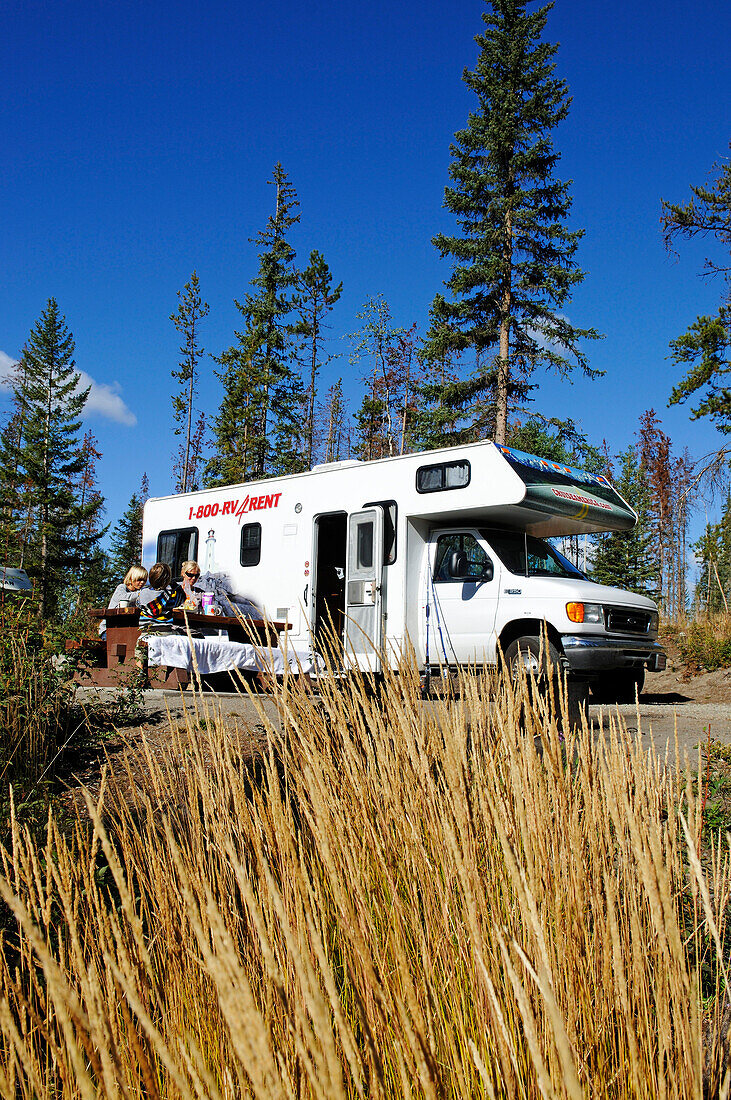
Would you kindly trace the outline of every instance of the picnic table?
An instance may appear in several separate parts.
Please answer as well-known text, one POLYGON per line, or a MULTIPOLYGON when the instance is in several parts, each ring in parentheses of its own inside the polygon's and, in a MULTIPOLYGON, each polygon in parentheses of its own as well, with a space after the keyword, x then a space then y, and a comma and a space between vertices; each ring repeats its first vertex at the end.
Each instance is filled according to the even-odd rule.
MULTIPOLYGON (((97 640, 87 640, 88 661, 75 677, 82 682, 89 682, 103 686, 117 686, 133 676, 135 671, 134 652, 138 637, 142 632, 139 625, 140 611, 138 607, 119 607, 111 609, 97 608, 89 610, 90 619, 97 621, 106 620, 106 638, 97 640)), ((279 633, 289 627, 288 623, 257 618, 245 619, 235 616, 211 615, 179 608, 172 613, 175 626, 188 627, 192 634, 210 636, 212 640, 226 637, 231 641, 275 649, 279 644, 279 633)), ((175 667, 160 670, 150 669, 150 677, 163 686, 170 687, 187 684, 190 677, 188 669, 175 667)))

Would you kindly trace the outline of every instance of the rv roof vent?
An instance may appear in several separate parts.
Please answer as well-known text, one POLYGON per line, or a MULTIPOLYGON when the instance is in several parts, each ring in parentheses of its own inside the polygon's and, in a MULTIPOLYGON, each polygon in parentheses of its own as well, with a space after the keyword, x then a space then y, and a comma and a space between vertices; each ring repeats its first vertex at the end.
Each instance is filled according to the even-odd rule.
POLYGON ((312 472, 319 470, 342 468, 361 464, 360 460, 350 459, 317 464, 312 467, 312 472))

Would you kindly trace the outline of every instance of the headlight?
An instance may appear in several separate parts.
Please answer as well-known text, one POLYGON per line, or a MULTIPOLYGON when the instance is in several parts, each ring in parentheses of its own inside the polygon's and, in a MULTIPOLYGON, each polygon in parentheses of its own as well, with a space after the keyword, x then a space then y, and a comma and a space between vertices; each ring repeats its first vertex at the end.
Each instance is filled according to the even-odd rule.
POLYGON ((595 623, 599 624, 603 621, 602 612, 602 606, 598 604, 575 602, 571 602, 566 605, 567 615, 570 621, 576 623, 595 623))
POLYGON ((659 628, 659 614, 656 610, 650 613, 650 632, 657 632, 659 628))

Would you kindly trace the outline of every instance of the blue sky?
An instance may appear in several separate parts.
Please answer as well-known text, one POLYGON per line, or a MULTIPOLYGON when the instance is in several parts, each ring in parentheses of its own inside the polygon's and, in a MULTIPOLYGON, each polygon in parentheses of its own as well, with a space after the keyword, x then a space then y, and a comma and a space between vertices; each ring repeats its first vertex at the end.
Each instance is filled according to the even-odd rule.
MULTIPOLYGON (((434 233, 454 227, 442 205, 452 137, 473 105, 460 74, 475 63, 483 4, 461 0, 359 4, 336 2, 165 3, 7 0, 0 14, 0 58, 4 75, 0 133, 0 373, 18 354, 49 296, 55 296, 76 339, 76 366, 94 381, 87 422, 101 443, 100 481, 114 522, 147 471, 153 496, 171 491, 172 424, 170 371, 177 365, 178 337, 168 317, 194 268, 211 308, 201 339, 213 354, 230 345, 239 319, 232 300, 243 296, 256 269, 253 239, 272 209, 271 168, 280 160, 299 194, 302 219, 292 239, 303 263, 313 248, 321 250, 345 290, 333 318, 329 380, 352 374, 345 335, 359 327, 355 315, 369 296, 384 293, 397 324, 425 326, 429 303, 450 272, 430 243, 434 233)), ((660 234, 660 200, 685 201, 690 183, 703 183, 731 141, 731 6, 727 2, 597 3, 557 0, 546 29, 548 40, 561 43, 556 66, 574 98, 569 117, 555 133, 562 178, 573 180, 572 227, 587 231, 577 258, 588 275, 565 312, 578 326, 598 328, 607 338, 590 349, 592 366, 607 371, 602 381, 567 383, 542 375, 535 406, 549 415, 573 416, 592 441, 620 449, 632 440, 640 413, 653 405, 677 447, 697 457, 724 442, 708 424, 690 421, 685 408, 664 408, 678 372, 668 360, 668 342, 719 300, 722 288, 699 277, 706 246, 693 243, 674 258, 665 253, 660 234)), ((220 394, 208 359, 199 397, 204 410, 214 411, 220 394)))

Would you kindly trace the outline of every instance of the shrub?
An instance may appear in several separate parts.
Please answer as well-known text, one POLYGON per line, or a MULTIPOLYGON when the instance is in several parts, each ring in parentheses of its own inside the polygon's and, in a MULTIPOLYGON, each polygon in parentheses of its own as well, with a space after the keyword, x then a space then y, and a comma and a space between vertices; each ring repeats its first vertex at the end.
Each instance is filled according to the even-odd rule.
POLYGON ((696 619, 688 622, 683 630, 678 631, 676 639, 682 658, 691 671, 705 670, 712 671, 721 668, 731 667, 731 615, 719 614, 706 619, 696 619))
POLYGON ((55 667, 51 655, 44 646, 44 639, 38 624, 36 609, 31 600, 21 599, 0 603, 0 779, 7 790, 7 782, 29 783, 39 779, 63 742, 68 728, 70 692, 66 679, 55 667))

